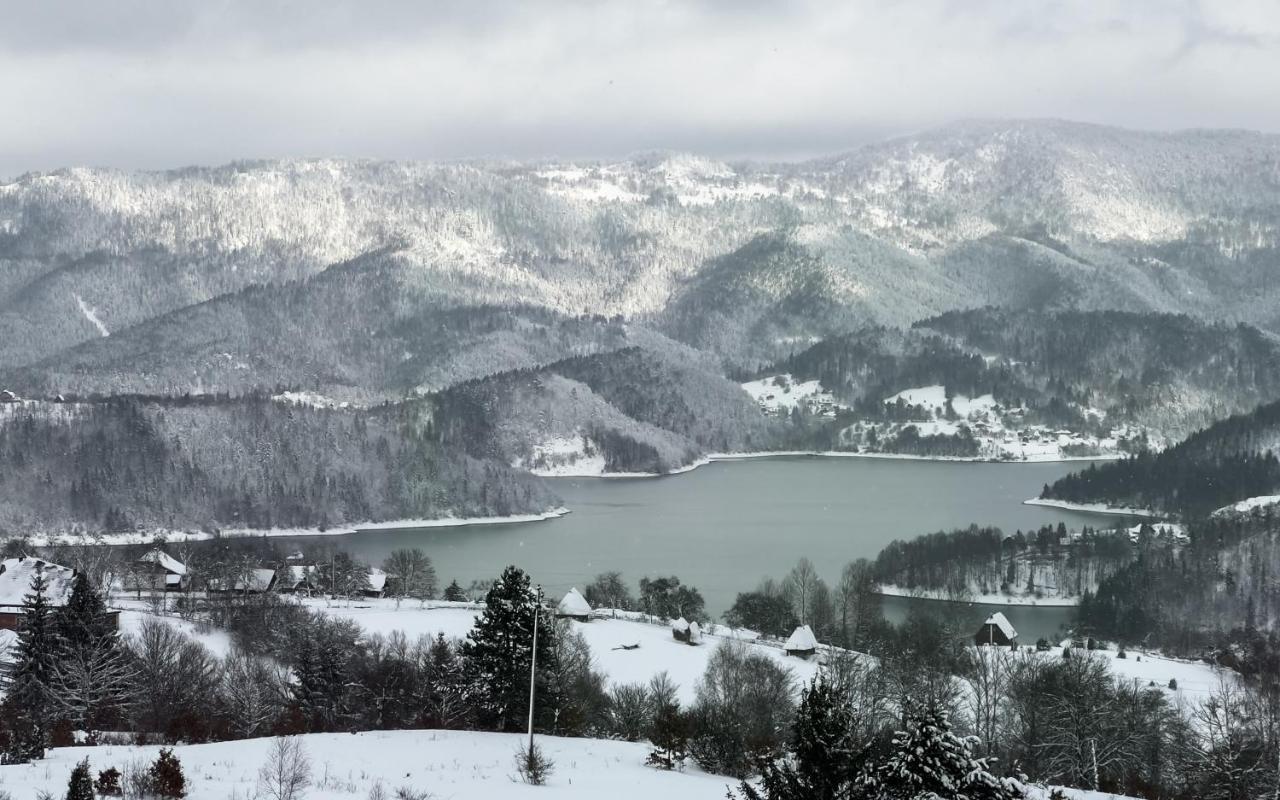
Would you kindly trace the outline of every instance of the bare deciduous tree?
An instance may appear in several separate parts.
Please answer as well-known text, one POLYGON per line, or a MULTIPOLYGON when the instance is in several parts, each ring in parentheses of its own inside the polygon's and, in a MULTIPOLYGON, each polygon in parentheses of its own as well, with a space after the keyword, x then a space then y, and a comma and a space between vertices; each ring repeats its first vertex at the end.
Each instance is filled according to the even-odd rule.
POLYGON ((301 740, 293 736, 273 738, 270 752, 267 760, 260 769, 258 785, 261 793, 271 800, 301 800, 303 792, 311 784, 311 768, 309 759, 301 740))

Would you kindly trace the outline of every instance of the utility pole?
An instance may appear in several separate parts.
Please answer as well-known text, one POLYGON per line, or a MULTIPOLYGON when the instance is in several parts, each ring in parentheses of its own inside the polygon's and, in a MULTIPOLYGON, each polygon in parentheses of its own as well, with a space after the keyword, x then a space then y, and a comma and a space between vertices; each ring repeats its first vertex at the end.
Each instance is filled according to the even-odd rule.
POLYGON ((529 738, 528 751, 528 758, 532 761, 534 750, 534 729, 536 678, 536 667, 539 619, 541 610, 542 596, 542 589, 539 584, 536 588, 536 598, 535 602, 530 677, 530 688, 528 722, 528 734, 529 738))
POLYGON ((1096 739, 1090 739, 1092 764, 1094 791, 1100 791, 1099 786, 1099 778, 1096 747, 1096 739))

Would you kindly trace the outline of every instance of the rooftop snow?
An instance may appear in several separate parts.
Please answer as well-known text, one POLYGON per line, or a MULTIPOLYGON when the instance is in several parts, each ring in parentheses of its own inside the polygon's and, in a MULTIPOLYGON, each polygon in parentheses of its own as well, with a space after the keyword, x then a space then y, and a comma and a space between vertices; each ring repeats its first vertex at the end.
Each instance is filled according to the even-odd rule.
POLYGON ((31 557, 4 559, 0 564, 0 606, 21 606, 26 595, 30 593, 33 578, 38 568, 42 568, 44 575, 48 582, 46 596, 50 605, 64 605, 71 592, 74 573, 72 569, 31 557))
POLYGON ((585 616, 591 614, 592 610, 590 605, 575 587, 569 590, 560 601, 557 609, 560 614, 571 616, 585 616))
POLYGON ((811 650, 815 650, 818 645, 816 638, 810 626, 806 625, 802 625, 793 632, 784 645, 784 649, 789 651, 796 650, 800 651, 811 650))
POLYGON ((994 613, 985 620, 984 625, 995 625, 1004 635, 1004 636, 1011 640, 1017 636, 1016 630, 1001 611, 994 613))

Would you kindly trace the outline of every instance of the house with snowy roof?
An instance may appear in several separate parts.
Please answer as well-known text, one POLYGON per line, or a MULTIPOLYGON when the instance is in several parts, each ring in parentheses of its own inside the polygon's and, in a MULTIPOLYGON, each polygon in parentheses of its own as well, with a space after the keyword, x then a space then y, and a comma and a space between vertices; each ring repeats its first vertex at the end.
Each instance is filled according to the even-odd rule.
POLYGON ((276 570, 268 568, 251 568, 231 580, 215 578, 209 580, 207 586, 208 592, 221 593, 261 594, 271 590, 275 584, 276 576, 276 570))
POLYGON ((988 617, 975 634, 974 639, 976 645, 987 645, 1016 647, 1016 641, 1018 633, 1002 612, 996 612, 988 617))
POLYGON ((123 586, 126 591, 185 591, 189 586, 190 579, 187 568, 184 564, 158 548, 154 548, 134 561, 125 577, 123 586))
POLYGON ((560 601, 556 610, 556 617, 570 619, 581 622, 586 622, 590 620, 592 613, 592 609, 590 605, 574 586, 564 596, 560 601))
POLYGON ((784 644, 784 649, 787 655, 804 658, 809 658, 815 655, 817 651, 818 643, 812 629, 807 625, 803 625, 796 628, 784 644))
POLYGON ((309 595, 319 589, 319 577, 318 568, 314 565, 289 564, 277 572, 275 590, 282 593, 293 593, 309 595))
MULTIPOLYGON (((66 605, 70 597, 76 573, 73 569, 32 557, 21 557, 0 560, 0 629, 18 631, 24 612, 24 598, 31 593, 33 580, 37 573, 42 574, 46 581, 45 596, 49 606, 56 608, 66 605)), ((112 625, 118 626, 118 612, 108 612, 112 625)))

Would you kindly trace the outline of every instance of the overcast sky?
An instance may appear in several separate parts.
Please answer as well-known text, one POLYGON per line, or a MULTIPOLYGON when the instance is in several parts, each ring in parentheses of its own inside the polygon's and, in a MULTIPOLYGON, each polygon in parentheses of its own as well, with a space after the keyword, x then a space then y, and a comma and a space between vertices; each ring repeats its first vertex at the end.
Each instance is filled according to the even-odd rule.
POLYGON ((1145 128, 1237 127, 1280 132, 1280 5, 1276 1, 1034 0, 625 0, 599 3, 582 0, 298 0, 0 0, 0 176, 68 165, 167 167, 254 157, 335 155, 440 160, 470 156, 607 157, 654 149, 689 150, 722 157, 790 158, 839 151, 875 139, 969 117, 1056 117, 1145 128))

